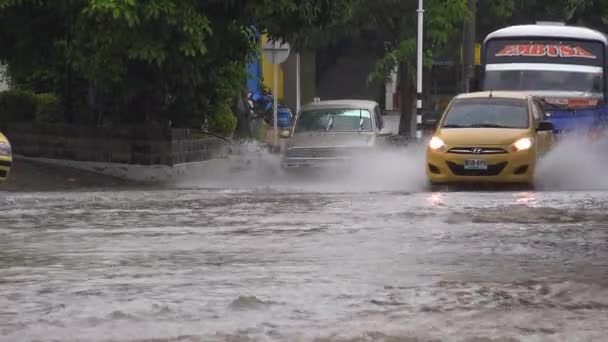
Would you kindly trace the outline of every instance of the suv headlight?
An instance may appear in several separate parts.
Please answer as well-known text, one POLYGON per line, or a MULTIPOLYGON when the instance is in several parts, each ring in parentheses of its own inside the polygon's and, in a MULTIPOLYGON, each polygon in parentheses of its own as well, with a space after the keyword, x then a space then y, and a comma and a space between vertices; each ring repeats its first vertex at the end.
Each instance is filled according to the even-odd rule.
POLYGON ((10 144, 6 142, 0 142, 0 156, 11 156, 12 152, 10 144))

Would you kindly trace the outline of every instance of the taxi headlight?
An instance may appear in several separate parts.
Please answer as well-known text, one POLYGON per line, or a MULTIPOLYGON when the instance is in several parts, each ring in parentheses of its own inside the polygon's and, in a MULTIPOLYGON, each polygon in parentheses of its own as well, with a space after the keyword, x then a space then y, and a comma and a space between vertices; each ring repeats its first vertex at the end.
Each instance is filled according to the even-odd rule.
POLYGON ((10 144, 5 142, 0 142, 0 156, 11 156, 12 152, 10 144))
POLYGON ((443 140, 437 137, 432 137, 430 141, 429 142, 429 148, 435 151, 442 152, 440 151, 445 151, 445 150, 447 147, 443 140))
POLYGON ((532 146, 532 140, 529 138, 521 138, 512 145, 513 150, 516 151, 522 151, 530 149, 532 146))

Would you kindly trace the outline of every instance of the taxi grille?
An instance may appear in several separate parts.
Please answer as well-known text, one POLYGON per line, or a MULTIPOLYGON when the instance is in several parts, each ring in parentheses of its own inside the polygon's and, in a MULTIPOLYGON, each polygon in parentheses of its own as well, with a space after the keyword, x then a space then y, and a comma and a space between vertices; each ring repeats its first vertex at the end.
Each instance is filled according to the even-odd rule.
POLYGON ((0 166, 5 167, 11 167, 12 163, 9 161, 0 160, 0 166))
POLYGON ((498 164, 488 165, 488 170, 468 170, 464 168, 464 165, 459 165, 451 162, 447 162, 447 164, 453 174, 460 176, 496 176, 501 173, 506 166, 508 162, 503 162, 498 164))
POLYGON ((7 174, 7 171, 3 170, 0 170, 0 178, 6 178, 7 174))
POLYGON ((457 154, 481 154, 485 155, 492 154, 505 154, 508 152, 507 151, 501 148, 495 148, 479 147, 481 148, 473 147, 456 147, 449 150, 448 149, 448 153, 457 154))

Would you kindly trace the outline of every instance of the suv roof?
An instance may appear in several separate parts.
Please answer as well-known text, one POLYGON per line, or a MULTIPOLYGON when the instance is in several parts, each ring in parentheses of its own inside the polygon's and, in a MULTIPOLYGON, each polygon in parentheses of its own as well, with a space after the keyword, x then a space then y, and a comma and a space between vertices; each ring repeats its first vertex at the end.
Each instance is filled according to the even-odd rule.
POLYGON ((329 100, 310 103, 302 106, 302 110, 309 110, 319 108, 362 108, 369 109, 370 111, 374 109, 374 107, 379 106, 377 102, 369 100, 363 100, 346 99, 342 100, 329 100))

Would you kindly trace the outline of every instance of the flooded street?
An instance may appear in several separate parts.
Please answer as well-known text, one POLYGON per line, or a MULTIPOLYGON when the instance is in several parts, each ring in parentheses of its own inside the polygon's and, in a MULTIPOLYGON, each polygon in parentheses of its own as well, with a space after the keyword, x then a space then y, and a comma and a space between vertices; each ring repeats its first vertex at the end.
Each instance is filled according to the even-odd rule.
POLYGON ((0 342, 608 342, 608 0, 413 0, 389 1, 367 0, 192 1, 166 0, 0 0, 0 342))
POLYGON ((603 341, 608 327, 608 191, 468 192, 427 192, 413 173, 408 176, 418 184, 398 180, 405 168, 378 175, 386 186, 361 187, 360 179, 342 187, 313 182, 299 184, 266 182, 255 186, 187 182, 157 189, 123 189, 29 192, 0 192, 0 341, 603 341))
POLYGON ((0 328, 4 341, 99 341, 182 340, 186 341, 263 340, 377 340, 395 338, 427 340, 466 340, 470 338, 552 341, 562 340, 577 341, 602 340, 608 325, 608 252, 607 193, 452 193, 295 193, 269 189, 260 191, 202 190, 171 190, 142 192, 13 194, 2 198, 0 257, 0 328))

